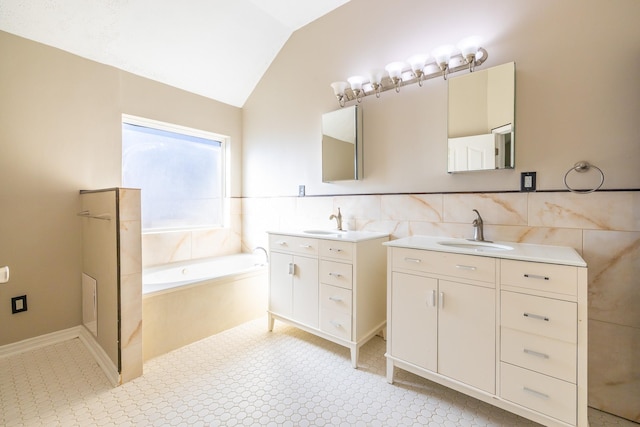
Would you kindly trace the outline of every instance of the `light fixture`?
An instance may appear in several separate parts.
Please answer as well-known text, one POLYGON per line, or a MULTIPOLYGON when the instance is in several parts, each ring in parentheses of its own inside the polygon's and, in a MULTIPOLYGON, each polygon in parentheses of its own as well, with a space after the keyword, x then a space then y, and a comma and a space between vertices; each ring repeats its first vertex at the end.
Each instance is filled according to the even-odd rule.
POLYGON ((377 68, 379 69, 374 69, 369 72, 369 80, 372 88, 377 98, 381 97, 380 96, 382 85, 382 80, 387 74, 386 70, 377 68))
POLYGON ((436 63, 439 67, 445 80, 446 80, 449 73, 449 64, 451 57, 455 51, 455 47, 452 45, 444 45, 435 49, 432 53, 436 63))
POLYGON ((469 71, 473 71, 475 67, 477 58, 482 41, 479 36, 470 36, 460 41, 457 46, 461 53, 461 54, 465 61, 469 66, 469 71))
POLYGON ((395 88, 396 92, 400 92, 400 86, 403 80, 402 77, 402 72, 406 65, 404 62, 393 62, 386 65, 385 68, 388 73, 391 80, 395 88))
POLYGON ((348 98, 345 91, 349 85, 345 82, 342 81, 332 82, 331 86, 333 89, 335 97, 336 96, 341 107, 344 107, 345 103, 348 99, 348 98))
POLYGON ((362 76, 352 76, 347 79, 353 92, 354 92, 357 102, 361 102, 363 94, 362 87, 362 86, 364 79, 362 76))
POLYGON ((409 64, 414 75, 418 80, 419 86, 422 86, 423 79, 422 78, 424 74, 424 69, 426 65, 427 60, 430 56, 427 54, 415 54, 408 58, 407 61, 409 64))
POLYGON ((360 103, 365 96, 373 94, 379 99, 381 92, 393 89, 397 92, 401 92, 399 87, 416 83, 421 87, 424 80, 431 79, 442 76, 446 80, 451 73, 466 70, 473 72, 476 66, 483 64, 488 58, 488 52, 481 46, 482 42, 478 36, 471 36, 461 40, 456 47, 452 45, 444 45, 433 50, 430 56, 426 54, 416 54, 408 58, 406 62, 394 62, 387 64, 384 70, 377 68, 370 70, 366 77, 356 75, 349 78, 348 82, 335 82, 331 84, 335 95, 341 107, 345 106, 346 102, 354 100, 360 103))

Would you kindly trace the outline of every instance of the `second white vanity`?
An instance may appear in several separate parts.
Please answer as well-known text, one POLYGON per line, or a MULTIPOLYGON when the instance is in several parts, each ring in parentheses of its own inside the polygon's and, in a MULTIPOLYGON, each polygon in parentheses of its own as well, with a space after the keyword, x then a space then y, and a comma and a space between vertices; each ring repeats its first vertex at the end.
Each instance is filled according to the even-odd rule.
POLYGON ((393 383, 396 366, 542 424, 564 426, 587 426, 587 265, 573 248, 528 244, 479 242, 438 237, 415 236, 384 243, 388 248, 387 323, 387 381, 393 383))
POLYGON ((388 234, 362 231, 334 231, 311 230, 296 232, 269 232, 270 259, 269 298, 268 320, 269 330, 273 330, 274 320, 277 319, 351 349, 352 367, 357 368, 358 353, 361 346, 378 333, 383 332, 386 324, 386 250, 382 244, 388 240, 388 234))

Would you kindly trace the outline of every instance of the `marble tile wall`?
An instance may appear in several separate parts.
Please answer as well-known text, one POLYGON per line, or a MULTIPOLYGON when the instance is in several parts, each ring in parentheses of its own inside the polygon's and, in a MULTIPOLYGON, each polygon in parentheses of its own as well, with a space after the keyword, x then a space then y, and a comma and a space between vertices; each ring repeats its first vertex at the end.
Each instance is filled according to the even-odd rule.
POLYGON ((185 260, 227 255, 241 252, 241 199, 233 197, 230 201, 230 206, 227 223, 229 227, 214 229, 197 229, 182 231, 175 231, 144 233, 142 237, 142 252, 143 266, 150 266, 185 260))
POLYGON ((578 194, 564 192, 382 195, 309 197, 249 198, 242 199, 242 247, 245 252, 257 246, 267 247, 266 231, 308 228, 335 228, 335 223, 327 218, 340 207, 347 227, 351 229, 389 232, 394 239, 418 234, 457 237, 472 237, 473 208, 481 212, 485 225, 485 239, 569 246, 575 248, 588 263, 589 272, 589 405, 640 423, 640 297, 640 190, 578 194))

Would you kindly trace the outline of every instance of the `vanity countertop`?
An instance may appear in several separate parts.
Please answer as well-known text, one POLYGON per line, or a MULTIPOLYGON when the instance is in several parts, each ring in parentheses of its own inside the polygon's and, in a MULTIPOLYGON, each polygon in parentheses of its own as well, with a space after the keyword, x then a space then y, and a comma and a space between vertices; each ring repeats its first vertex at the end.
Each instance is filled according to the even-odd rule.
POLYGON ((292 236, 310 238, 341 241, 356 242, 381 238, 389 237, 389 233, 365 231, 350 231, 328 230, 310 230, 306 231, 302 230, 287 230, 285 231, 268 231, 267 234, 275 234, 292 236))
POLYGON ((386 246, 454 253, 526 261, 585 267, 586 263, 574 248, 570 247, 510 242, 493 242, 493 247, 489 246, 483 247, 481 242, 473 242, 465 239, 417 235, 382 243, 386 246))

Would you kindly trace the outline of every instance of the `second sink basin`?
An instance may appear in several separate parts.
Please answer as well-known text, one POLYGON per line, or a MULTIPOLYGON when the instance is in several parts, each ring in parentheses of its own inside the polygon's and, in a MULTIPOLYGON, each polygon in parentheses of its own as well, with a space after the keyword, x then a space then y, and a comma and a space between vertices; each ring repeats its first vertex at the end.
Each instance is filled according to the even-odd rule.
POLYGON ((318 230, 305 230, 302 232, 306 234, 321 235, 336 235, 340 233, 339 231, 318 230))
POLYGON ((454 240, 449 241, 442 241, 438 242, 439 245, 456 248, 463 249, 473 250, 478 251, 505 251, 512 250, 513 247, 501 244, 494 243, 490 242, 472 241, 454 240))

